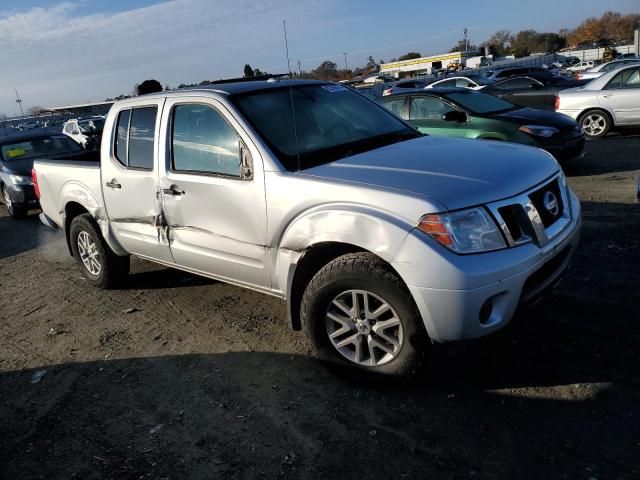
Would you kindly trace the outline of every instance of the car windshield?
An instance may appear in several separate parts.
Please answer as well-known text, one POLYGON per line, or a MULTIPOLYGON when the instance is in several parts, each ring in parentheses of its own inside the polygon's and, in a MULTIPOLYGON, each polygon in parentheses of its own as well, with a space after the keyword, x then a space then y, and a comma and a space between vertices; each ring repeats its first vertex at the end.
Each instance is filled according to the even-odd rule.
POLYGON ((5 144, 0 147, 0 152, 3 160, 8 161, 13 161, 28 158, 35 158, 49 156, 55 156, 68 153, 77 153, 83 151, 79 145, 69 138, 60 136, 54 137, 46 137, 29 140, 23 140, 12 143, 5 144))
POLYGON ((340 85, 327 84, 323 85, 301 85, 271 89, 235 95, 232 100, 245 117, 258 132, 288 170, 293 171, 327 163, 393 143, 422 136, 386 110, 348 88, 340 85))
POLYGON ((517 107, 513 104, 493 96, 476 91, 466 91, 462 92, 456 92, 447 94, 446 97, 473 113, 482 114, 495 113, 510 110, 517 107))

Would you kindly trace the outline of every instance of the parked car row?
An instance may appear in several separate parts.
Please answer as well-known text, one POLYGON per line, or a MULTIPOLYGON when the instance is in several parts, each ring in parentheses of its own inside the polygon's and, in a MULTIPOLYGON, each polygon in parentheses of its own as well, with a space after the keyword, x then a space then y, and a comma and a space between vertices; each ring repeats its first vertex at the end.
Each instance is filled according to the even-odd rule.
MULTIPOLYGON (((605 135, 611 128, 640 125, 640 90, 636 84, 637 70, 640 66, 640 61, 636 58, 625 58, 600 65, 593 70, 583 74, 584 78, 571 78, 536 67, 508 68, 488 72, 488 76, 455 76, 433 81, 429 83, 415 80, 407 80, 396 82, 384 91, 384 97, 389 96, 427 91, 453 87, 475 90, 497 97, 514 105, 556 111, 571 117, 578 122, 588 137, 600 137, 605 135)), ((387 103, 397 110, 400 101, 391 101, 387 103)), ((408 111, 395 113, 408 119, 408 111)), ((450 127, 444 130, 452 131, 450 127)))

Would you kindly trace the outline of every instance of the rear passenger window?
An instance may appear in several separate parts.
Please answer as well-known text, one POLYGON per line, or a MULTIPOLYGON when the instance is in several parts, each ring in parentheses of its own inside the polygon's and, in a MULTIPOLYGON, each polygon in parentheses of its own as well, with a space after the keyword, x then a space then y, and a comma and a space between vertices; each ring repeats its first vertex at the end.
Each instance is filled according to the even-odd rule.
POLYGON ((127 166, 127 145, 129 126, 130 110, 124 110, 119 113, 117 122, 116 133, 115 154, 116 158, 122 165, 127 166))
POLYGON ((208 105, 176 105, 173 114, 172 141, 173 167, 174 171, 194 172, 236 177, 240 177, 241 172, 240 159, 240 138, 234 129, 219 112, 208 105))
POLYGON ((156 107, 133 108, 131 115, 129 134, 128 153, 128 166, 134 168, 149 169, 153 169, 154 157, 154 147, 155 129, 157 109, 156 107))
POLYGON ((405 97, 400 97, 395 99, 387 101, 381 103, 384 107, 396 115, 402 118, 405 118, 404 113, 405 97))
POLYGON ((154 162, 155 128, 157 112, 157 106, 124 110, 119 113, 116 130, 115 148, 114 152, 117 160, 126 167, 139 169, 152 170, 154 162))

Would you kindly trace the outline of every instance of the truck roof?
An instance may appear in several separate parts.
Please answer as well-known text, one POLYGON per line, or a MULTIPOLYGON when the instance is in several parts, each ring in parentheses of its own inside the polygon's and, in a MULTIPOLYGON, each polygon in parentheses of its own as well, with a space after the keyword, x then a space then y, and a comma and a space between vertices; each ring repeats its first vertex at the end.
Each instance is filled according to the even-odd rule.
POLYGON ((290 86, 309 85, 321 85, 329 83, 325 81, 311 80, 275 80, 251 81, 233 82, 212 84, 203 86, 189 87, 173 91, 161 92, 131 98, 126 100, 141 98, 161 98, 179 96, 187 92, 191 93, 196 92, 213 92, 226 95, 231 95, 259 91, 290 86))

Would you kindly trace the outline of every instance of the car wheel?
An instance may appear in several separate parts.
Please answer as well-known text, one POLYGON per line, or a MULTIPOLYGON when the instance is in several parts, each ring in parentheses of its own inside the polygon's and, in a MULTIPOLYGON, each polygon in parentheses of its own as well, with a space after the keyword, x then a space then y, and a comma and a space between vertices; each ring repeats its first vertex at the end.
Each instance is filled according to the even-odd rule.
POLYGON ((17 219, 26 217, 27 213, 27 209, 15 205, 12 200, 7 186, 2 184, 2 192, 3 202, 9 214, 12 218, 17 219))
POLYGON ((605 136, 611 128, 611 120, 608 114, 604 110, 595 109, 587 112, 582 115, 579 122, 586 136, 590 138, 600 138, 605 136))
POLYGON ((428 337, 415 303, 406 287, 391 267, 373 254, 364 252, 344 255, 330 262, 315 275, 307 287, 303 296, 301 314, 303 325, 321 361, 334 372, 352 379, 378 381, 410 378, 419 370, 430 346, 428 337))
POLYGON ((122 257, 115 254, 104 240, 93 218, 88 214, 78 216, 73 219, 70 228, 70 242, 74 258, 89 283, 102 288, 112 288, 117 286, 125 280, 129 272, 130 261, 128 256, 122 257))

